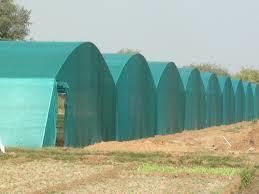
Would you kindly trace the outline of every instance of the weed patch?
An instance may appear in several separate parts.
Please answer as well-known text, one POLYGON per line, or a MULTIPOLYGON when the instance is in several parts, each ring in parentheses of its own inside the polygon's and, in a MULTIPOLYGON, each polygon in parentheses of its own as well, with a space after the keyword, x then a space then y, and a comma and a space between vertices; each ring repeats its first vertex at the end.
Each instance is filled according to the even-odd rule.
POLYGON ((253 179, 255 176, 256 168, 252 166, 248 166, 250 167, 245 167, 240 173, 241 182, 240 185, 241 189, 245 188, 246 186, 250 184, 250 183, 253 179))
POLYGON ((230 176, 234 176, 239 175, 239 174, 241 171, 242 170, 238 168, 222 167, 217 167, 215 168, 198 166, 192 167, 179 167, 167 166, 157 165, 159 164, 142 163, 136 168, 137 172, 146 173, 158 172, 163 173, 181 174, 185 173, 192 174, 202 174, 211 175, 230 176))

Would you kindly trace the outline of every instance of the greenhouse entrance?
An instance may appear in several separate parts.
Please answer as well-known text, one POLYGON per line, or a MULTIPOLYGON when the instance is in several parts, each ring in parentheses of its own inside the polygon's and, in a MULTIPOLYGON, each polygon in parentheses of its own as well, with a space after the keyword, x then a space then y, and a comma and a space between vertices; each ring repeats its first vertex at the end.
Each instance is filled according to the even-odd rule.
POLYGON ((64 145, 64 123, 65 113, 65 109, 66 93, 58 93, 57 103, 58 105, 56 126, 56 131, 57 129, 56 136, 56 146, 61 147, 65 146, 64 145))
POLYGON ((57 101, 58 108, 57 110, 57 114, 56 119, 57 117, 56 124, 56 146, 59 147, 63 147, 65 143, 64 140, 64 124, 66 112, 66 98, 68 90, 68 86, 67 83, 59 82, 58 81, 57 88, 57 94, 58 92, 57 101))

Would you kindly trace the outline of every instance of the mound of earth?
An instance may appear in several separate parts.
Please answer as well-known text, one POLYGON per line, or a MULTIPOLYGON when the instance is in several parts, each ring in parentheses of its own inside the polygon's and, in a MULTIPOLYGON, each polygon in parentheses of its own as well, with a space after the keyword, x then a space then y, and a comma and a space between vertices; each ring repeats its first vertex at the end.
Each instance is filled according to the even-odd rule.
POLYGON ((243 122, 235 124, 224 126, 219 126, 198 130, 186 130, 182 132, 170 135, 161 136, 157 136, 149 138, 137 140, 121 142, 114 141, 110 142, 103 142, 88 146, 84 149, 91 151, 95 151, 112 152, 116 151, 129 152, 206 152, 210 151, 214 152, 235 153, 259 153, 259 122, 254 121, 252 122, 243 122))

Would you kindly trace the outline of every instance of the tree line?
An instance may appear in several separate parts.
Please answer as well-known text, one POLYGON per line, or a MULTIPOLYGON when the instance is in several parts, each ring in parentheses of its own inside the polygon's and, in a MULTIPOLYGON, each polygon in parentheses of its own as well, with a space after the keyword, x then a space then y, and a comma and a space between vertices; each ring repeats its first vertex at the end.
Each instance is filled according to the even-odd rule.
POLYGON ((209 72, 217 74, 215 75, 225 76, 229 76, 234 79, 239 79, 245 81, 259 83, 259 70, 258 70, 251 68, 246 67, 242 67, 240 71, 234 74, 229 73, 229 71, 225 68, 219 65, 215 64, 192 64, 185 67, 191 67, 199 69, 202 72, 209 72))

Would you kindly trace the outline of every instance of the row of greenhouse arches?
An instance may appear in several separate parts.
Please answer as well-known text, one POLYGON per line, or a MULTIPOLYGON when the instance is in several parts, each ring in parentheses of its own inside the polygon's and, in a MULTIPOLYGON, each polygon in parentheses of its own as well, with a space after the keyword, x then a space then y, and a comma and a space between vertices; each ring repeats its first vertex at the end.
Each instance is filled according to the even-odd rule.
POLYGON ((173 62, 149 62, 140 54, 131 55, 109 54, 103 54, 104 58, 112 74, 116 88, 116 109, 115 124, 114 139, 119 141, 136 139, 148 137, 158 134, 162 135, 176 133, 186 129, 201 129, 207 127, 225 124, 230 124, 246 120, 247 121, 258 118, 258 97, 259 88, 257 84, 253 83, 244 82, 226 77, 218 76, 212 73, 201 72, 197 69, 185 68, 177 68, 173 62))
POLYGON ((243 121, 248 121, 259 118, 258 112, 259 92, 259 86, 254 83, 250 83, 239 80, 234 80, 229 77, 218 76, 212 73, 201 72, 197 69, 187 68, 177 68, 173 62, 150 62, 145 60, 144 57, 138 54, 132 55, 108 54, 104 58, 113 76, 116 87, 116 124, 115 139, 121 141, 149 137, 158 134, 162 135, 176 133, 184 130, 201 129, 207 127, 230 124, 243 121), (117 71, 119 65, 121 70, 117 71))
POLYGON ((91 43, 9 42, 3 41, 0 45, 0 88, 5 91, 0 98, 4 108, 1 113, 4 117, 0 119, 0 135, 8 146, 37 147, 54 146, 56 139, 56 113, 57 95, 59 91, 66 92, 66 107, 64 119, 64 146, 80 147, 102 141, 111 141, 115 140, 122 141, 150 137, 158 134, 162 135, 175 133, 187 130, 201 129, 206 127, 230 124, 246 120, 247 121, 259 118, 259 85, 216 75, 212 73, 204 73, 192 68, 179 68, 172 62, 157 62, 147 61, 142 54, 101 54, 97 48, 91 43), (16 107, 25 106, 27 112, 22 115, 24 119, 19 119, 13 128, 9 126, 12 121, 12 115, 20 111, 16 107), (17 105, 9 106, 6 102, 12 98, 18 98, 24 95, 24 101, 11 101, 17 105), (31 114, 37 114, 37 119, 33 120, 31 114), (19 93, 15 93, 16 86, 19 87, 19 93), (10 110, 7 115, 3 113, 6 109, 10 110), (43 99, 36 102, 33 97, 43 99), (41 91, 41 96, 36 95, 41 91), (46 102, 43 107, 42 102, 46 102), (11 135, 15 132, 16 136, 11 135), (29 95, 30 99, 26 99, 29 95))

